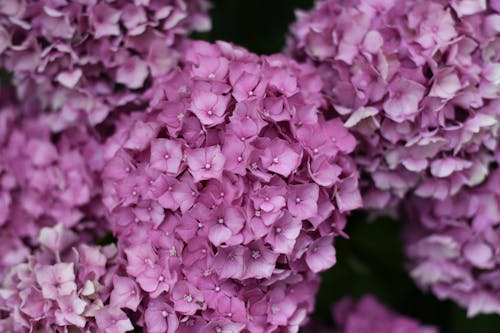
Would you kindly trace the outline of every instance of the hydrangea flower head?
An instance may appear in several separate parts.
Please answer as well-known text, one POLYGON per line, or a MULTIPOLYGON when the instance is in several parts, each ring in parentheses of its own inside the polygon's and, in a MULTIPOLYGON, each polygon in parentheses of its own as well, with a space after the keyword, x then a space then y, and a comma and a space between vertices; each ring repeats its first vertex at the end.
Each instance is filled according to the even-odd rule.
POLYGON ((104 247, 87 245, 73 232, 61 223, 54 227, 42 229, 39 239, 44 239, 43 234, 58 235, 61 240, 59 247, 48 246, 42 241, 34 243, 30 256, 22 262, 11 266, 6 276, 0 280, 0 308, 10 315, 0 320, 0 329, 4 332, 54 332, 58 331, 99 332, 112 332, 123 333, 133 330, 132 322, 121 308, 133 308, 141 301, 137 286, 134 290, 134 283, 116 274, 120 267, 116 246, 110 245, 104 247), (119 307, 115 303, 117 298, 121 300, 119 307), (95 267, 90 273, 87 267, 95 267))
POLYGON ((420 197, 431 197, 441 200, 456 193, 463 186, 475 186, 486 178, 491 153, 497 145, 500 98, 499 54, 500 36, 497 7, 492 2, 440 0, 411 1, 320 0, 310 12, 298 11, 296 21, 292 26, 288 49, 297 59, 314 64, 322 75, 325 85, 323 91, 335 109, 342 115, 346 126, 356 134, 361 143, 356 155, 356 161, 362 171, 362 191, 366 206, 379 208, 393 205, 408 193, 415 191, 420 197))
POLYGON ((500 313, 500 290, 497 282, 500 275, 500 266, 496 260, 500 246, 500 236, 498 232, 500 221, 500 173, 497 169, 492 171, 484 184, 472 189, 464 189, 455 195, 442 201, 434 201, 412 197, 405 204, 404 217, 411 221, 406 227, 405 236, 407 240, 406 251, 409 259, 410 273, 417 284, 425 290, 429 290, 440 299, 451 299, 467 309, 469 317, 482 313, 500 313))
POLYGON ((414 319, 396 313, 386 307, 372 295, 367 295, 358 300, 347 297, 343 298, 332 307, 332 315, 335 329, 330 329, 315 325, 310 325, 306 327, 305 332, 337 333, 356 333, 361 332, 384 333, 395 333, 399 332, 412 333, 439 333, 436 328, 429 326, 425 326, 414 319))
POLYGON ((113 109, 127 108, 131 104, 140 104, 141 93, 150 83, 153 77, 163 75, 176 65, 180 48, 186 37, 193 30, 205 31, 211 27, 207 14, 209 5, 205 0, 129 1, 58 1, 14 0, 5 2, 0 9, 0 64, 12 73, 18 97, 24 101, 23 108, 29 111, 50 111, 48 117, 53 130, 58 131, 83 121, 93 125, 101 123, 113 109))
POLYGON ((127 272, 146 294, 146 327, 160 327, 167 330, 191 331, 204 328, 222 332, 289 330, 296 331, 312 308, 319 273, 335 264, 334 237, 342 233, 347 212, 362 205, 357 185, 358 173, 348 154, 355 148, 355 140, 333 113, 327 111, 321 93, 321 82, 313 67, 298 64, 282 55, 259 56, 225 42, 192 42, 187 48, 181 67, 156 80, 146 95, 150 102, 147 112, 122 117, 105 148, 106 165, 103 171, 105 202, 111 213, 112 228, 127 257, 127 272), (164 319, 158 323, 159 313, 165 313, 164 319))
POLYGON ((101 186, 99 186, 99 174, 104 164, 102 148, 96 136, 82 127, 73 127, 53 136, 43 117, 20 116, 18 105, 14 105, 0 109, 0 195, 0 230, 5 250, 0 261, 0 279, 3 275, 3 270, 12 265, 22 262, 29 250, 29 246, 39 242, 54 249, 64 245, 63 230, 58 233, 45 231, 43 227, 51 227, 62 222, 67 228, 80 231, 86 237, 99 235, 107 229, 104 208, 101 202, 101 186))

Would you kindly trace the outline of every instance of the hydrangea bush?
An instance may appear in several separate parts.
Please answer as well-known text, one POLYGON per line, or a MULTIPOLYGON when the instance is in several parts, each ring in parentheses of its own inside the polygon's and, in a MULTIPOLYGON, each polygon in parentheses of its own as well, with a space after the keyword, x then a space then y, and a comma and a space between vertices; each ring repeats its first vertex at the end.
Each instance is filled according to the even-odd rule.
POLYGON ((445 1, 437 0, 411 1, 326 0, 318 2, 311 12, 297 12, 297 21, 292 26, 292 35, 289 40, 289 52, 298 59, 310 62, 317 66, 325 82, 324 92, 338 112, 344 116, 345 126, 356 132, 361 142, 355 158, 364 176, 362 187, 366 206, 379 208, 396 203, 407 193, 415 191, 418 196, 441 200, 456 193, 462 186, 474 186, 482 182, 487 175, 492 151, 497 147, 500 88, 500 21, 498 1, 445 1))
POLYGON ((210 22, 207 16, 208 4, 205 0, 159 0, 129 1, 125 0, 109 1, 98 0, 86 1, 71 1, 7 0, 0 3, 0 64, 12 73, 18 96, 22 99, 25 112, 49 111, 50 124, 53 130, 58 131, 83 120, 94 126, 103 121, 111 110, 126 108, 130 104, 141 104, 141 91, 149 85, 152 78, 166 73, 176 65, 180 48, 187 34, 194 30, 204 31, 210 28, 210 22))
MULTIPOLYGON (((258 55, 223 40, 213 43, 189 40, 190 32, 209 30, 208 0, 0 0, 0 332, 124 333, 134 331, 154 333, 192 332, 241 333, 298 332, 313 312, 321 273, 336 264, 337 237, 349 238, 345 230, 348 213, 363 206, 378 209, 400 204, 410 274, 420 287, 431 290, 439 299, 450 299, 467 308, 470 317, 480 313, 500 313, 498 260, 500 211, 498 125, 500 114, 500 1, 434 0, 322 0, 309 12, 298 12, 288 44, 288 54, 258 55)), ((333 308, 334 328, 325 331, 343 333, 437 333, 437 329, 389 310, 370 295, 359 300, 343 299, 333 308)), ((345 261, 360 273, 366 268, 353 252, 345 261)), ((314 325, 305 330, 323 331, 314 325)))
MULTIPOLYGON (((108 161, 103 171, 105 202, 111 213, 112 228, 127 257, 127 273, 134 278, 146 295, 145 309, 161 307, 186 326, 210 325, 233 331, 269 332, 277 329, 295 331, 312 309, 317 281, 313 274, 329 268, 336 262, 333 238, 343 233, 346 213, 361 206, 357 170, 348 155, 355 148, 355 141, 332 111, 326 109, 320 91, 322 83, 312 67, 298 64, 281 55, 259 57, 243 49, 224 42, 215 43, 193 42, 187 48, 182 67, 157 80, 147 94, 151 102, 147 111, 123 117, 116 126, 116 132, 106 145, 105 157, 108 161)), ((153 324, 146 318, 146 327, 153 324)))

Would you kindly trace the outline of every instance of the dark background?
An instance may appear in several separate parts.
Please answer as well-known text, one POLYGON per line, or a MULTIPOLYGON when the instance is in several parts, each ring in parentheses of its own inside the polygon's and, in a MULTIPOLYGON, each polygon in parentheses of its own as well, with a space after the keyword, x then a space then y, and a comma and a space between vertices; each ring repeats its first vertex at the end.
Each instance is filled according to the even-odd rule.
MULTIPOLYGON (((386 305, 399 312, 416 318, 426 323, 439 326, 442 332, 457 333, 500 333, 500 316, 492 315, 483 315, 467 320, 465 311, 449 301, 439 301, 431 295, 422 293, 411 281, 404 268, 404 258, 399 236, 401 221, 395 221, 388 218, 383 218, 371 223, 367 221, 365 213, 359 212, 352 215, 346 231, 351 240, 340 239, 336 241, 338 264, 323 275, 322 287, 318 296, 315 318, 327 322, 331 321, 329 311, 330 305, 341 297, 347 295, 359 297, 367 293, 372 293, 379 297, 386 305)), ((312 1, 308 0, 215 0, 212 12, 213 28, 209 34, 199 34, 192 37, 213 41, 218 40, 230 41, 245 47, 254 52, 264 54, 279 52, 283 49, 288 26, 294 19, 294 10, 298 8, 306 9, 312 7, 312 1)))
POLYGON ((213 41, 220 40, 230 41, 245 47, 254 52, 260 54, 268 54, 280 52, 283 48, 285 44, 285 39, 289 24, 295 19, 294 9, 307 9, 312 7, 313 0, 212 0, 213 6, 211 13, 213 25, 210 33, 196 36, 213 41))

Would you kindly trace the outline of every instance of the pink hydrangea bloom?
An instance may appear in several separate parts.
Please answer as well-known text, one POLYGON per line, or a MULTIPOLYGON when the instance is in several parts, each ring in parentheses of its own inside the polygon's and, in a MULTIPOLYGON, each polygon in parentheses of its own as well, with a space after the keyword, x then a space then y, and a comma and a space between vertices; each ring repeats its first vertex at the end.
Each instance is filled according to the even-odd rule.
POLYGON ((58 131, 83 121, 93 125, 101 123, 112 110, 141 104, 141 92, 149 86, 153 77, 163 75, 176 65, 182 43, 191 31, 207 31, 211 25, 207 13, 210 4, 204 0, 130 1, 126 0, 112 1, 60 1, 12 0, 0 7, 0 65, 12 73, 18 97, 24 101, 23 108, 29 111, 52 111, 47 116, 52 129, 58 131))
POLYGON ((497 228, 500 223, 500 172, 496 168, 490 174, 485 183, 473 189, 464 189, 455 195, 442 201, 434 201, 412 197, 405 202, 404 218, 410 222, 406 227, 405 233, 406 241, 406 251, 409 259, 411 276, 422 289, 429 290, 440 299, 451 299, 467 309, 469 317, 482 313, 500 313, 500 286, 498 282, 500 267, 496 259, 500 246, 500 235, 497 228))
MULTIPOLYGON (((7 263, 18 263, 26 252, 22 248, 21 238, 25 239, 25 244, 30 244, 38 241, 56 251, 65 244, 61 243, 65 239, 64 231, 60 229, 49 231, 43 227, 51 227, 61 222, 67 227, 80 232, 87 237, 95 237, 107 230, 107 223, 105 219, 105 208, 101 202, 101 187, 99 183, 99 173, 104 164, 102 149, 97 136, 81 127, 73 127, 56 135, 52 135, 49 127, 41 117, 21 116, 17 107, 0 109, 0 123, 5 121, 6 126, 0 125, 0 204, 0 232, 10 239, 5 246, 11 249, 5 251, 0 262, 0 267, 7 263)), ((3 266, 0 270, 0 278, 2 275, 3 266)))
POLYGON ((475 186, 485 179, 491 154, 498 142, 498 124, 500 105, 499 47, 500 43, 499 10, 495 2, 477 1, 433 0, 415 1, 324 0, 318 2, 310 12, 297 11, 297 20, 291 27, 288 50, 295 58, 316 65, 325 83, 323 90, 331 105, 342 115, 346 126, 354 132, 360 143, 355 155, 356 162, 363 174, 361 186, 366 207, 380 208, 394 205, 408 193, 415 191, 420 197, 431 197, 441 200, 456 193, 463 186, 475 186))
MULTIPOLYGON (((115 123, 116 131, 105 146, 106 165, 103 171, 104 201, 109 209, 112 228, 126 256, 126 271, 142 290, 142 306, 146 307, 144 327, 173 331, 260 332, 279 330, 295 332, 311 311, 318 280, 316 273, 329 268, 335 263, 334 237, 342 234, 347 212, 361 206, 361 197, 357 187, 358 173, 349 155, 357 142, 327 106, 321 94, 321 79, 311 66, 298 64, 282 55, 259 56, 225 42, 192 42, 186 48, 181 67, 154 81, 152 89, 145 93, 150 102, 147 111, 124 116, 115 123)), ((110 296, 124 297, 128 308, 135 307, 137 299, 129 294, 133 284, 128 281, 110 296)))
POLYGON ((316 325, 310 325, 304 330, 305 332, 338 333, 356 333, 360 332, 381 333, 396 333, 400 332, 409 333, 438 333, 437 328, 423 325, 414 319, 398 314, 389 309, 381 303, 373 295, 367 295, 358 300, 347 297, 343 298, 332 307, 332 315, 335 329, 325 329, 316 325))
POLYGON ((66 246, 65 242, 73 242, 76 236, 72 231, 77 231, 82 239, 89 241, 104 233, 108 228, 105 216, 105 208, 101 201, 101 188, 99 180, 99 174, 104 164, 102 145, 96 131, 82 127, 73 127, 54 135, 43 117, 22 114, 20 103, 13 100, 14 92, 8 87, 1 85, 0 132, 0 205, 0 227, 2 255, 0 261, 0 279, 4 278, 4 273, 11 267, 24 261, 28 256, 34 244, 41 244, 56 252, 66 246))
POLYGON ((422 325, 415 320, 398 314, 388 309, 372 296, 366 296, 357 301, 348 298, 342 299, 333 309, 333 315, 337 324, 343 328, 340 332, 349 333, 353 333, 361 331, 369 331, 374 333, 397 332, 420 333, 435 333, 439 332, 436 328, 422 325))
MULTIPOLYGON (((120 308, 135 309, 140 301, 140 293, 133 280, 114 275, 120 268, 119 254, 115 245, 103 247, 87 245, 67 228, 60 224, 52 228, 43 229, 45 234, 60 234, 61 245, 57 249, 42 242, 34 243, 30 258, 21 263, 11 266, 5 277, 0 280, 0 308, 9 314, 9 320, 0 319, 0 329, 5 332, 39 332, 71 331, 86 332, 90 331, 123 333, 133 330, 132 322, 120 308), (101 269, 95 269, 91 275, 86 272, 87 267, 97 267, 101 269), (97 264, 93 258, 97 256, 104 259, 97 264), (118 299, 120 304, 115 304, 118 299)), ((45 238, 41 233, 39 239, 45 238)))

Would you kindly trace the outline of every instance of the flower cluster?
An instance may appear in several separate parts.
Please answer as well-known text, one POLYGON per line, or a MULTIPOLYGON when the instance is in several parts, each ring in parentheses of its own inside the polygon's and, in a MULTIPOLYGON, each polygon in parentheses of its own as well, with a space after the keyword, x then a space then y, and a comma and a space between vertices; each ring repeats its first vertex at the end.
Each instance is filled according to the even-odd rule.
POLYGON ((127 107, 128 104, 140 104, 140 92, 149 85, 152 78, 164 74, 176 65, 180 48, 187 34, 193 30, 207 30, 211 26, 207 16, 208 4, 205 0, 124 0, 110 1, 98 0, 88 1, 8 0, 0 4, 0 64, 12 73, 18 96, 24 101, 23 109, 53 111, 49 116, 52 129, 57 131, 82 121, 94 125, 103 121, 111 110, 127 107))
MULTIPOLYGON (((105 154, 107 163, 103 171, 105 203, 112 213, 110 218, 113 230, 127 257, 127 273, 134 278, 150 300, 146 305, 158 319, 161 307, 170 318, 179 318, 179 325, 208 325, 218 332, 248 330, 252 332, 268 332, 279 328, 295 331, 312 309, 317 281, 316 273, 329 268, 336 262, 333 238, 343 232, 346 213, 361 206, 356 167, 348 155, 355 147, 355 140, 333 113, 326 110, 320 93, 321 81, 312 67, 298 64, 282 55, 258 56, 225 42, 193 42, 187 47, 182 67, 155 81, 153 88, 147 92, 150 103, 147 113, 135 113, 122 118, 116 125, 116 134, 106 143, 105 154)), ((161 328, 170 332, 177 323, 166 321, 161 328)))
POLYGON ((102 148, 93 135, 79 128, 71 128, 56 135, 51 134, 49 126, 39 117, 19 117, 18 107, 14 105, 0 109, 0 232, 2 255, 0 259, 0 280, 5 269, 12 265, 20 262, 24 259, 42 227, 55 225, 60 222, 82 232, 89 237, 97 235, 105 228, 105 208, 100 199, 99 173, 104 164, 102 148))
POLYGON ((335 305, 332 310, 332 314, 335 325, 335 329, 326 329, 310 325, 305 329, 305 333, 358 333, 362 332, 379 333, 437 333, 438 329, 428 326, 424 326, 413 319, 395 313, 388 309, 373 296, 368 295, 356 301, 350 298, 344 298, 335 305))
POLYGON ((403 1, 327 0, 319 2, 311 12, 298 12, 289 42, 289 51, 298 59, 312 62, 319 68, 325 82, 324 93, 330 98, 330 102, 344 117, 345 125, 357 134, 361 142, 355 158, 363 174, 362 190, 366 206, 379 208, 398 201, 410 190, 422 197, 432 197, 440 200, 454 194, 463 186, 475 186, 485 179, 490 161, 498 140, 498 118, 500 114, 500 21, 498 2, 447 0, 403 1))
POLYGON ((65 332, 69 331, 90 332, 111 332, 122 333, 133 329, 132 323, 120 307, 126 306, 130 309, 141 301, 139 289, 131 290, 135 284, 132 279, 116 275, 118 268, 117 251, 114 245, 103 247, 88 245, 79 241, 77 234, 59 224, 52 228, 46 227, 41 229, 37 242, 37 248, 25 261, 11 267, 7 276, 1 281, 0 296, 0 309, 8 313, 8 317, 0 317, 0 331, 5 332, 65 332))
POLYGON ((473 189, 462 190, 456 195, 441 201, 431 201, 414 197, 405 204, 405 218, 410 221, 406 228, 406 250, 410 263, 410 272, 413 279, 424 289, 431 290, 439 299, 452 299, 468 309, 468 315, 473 316, 479 313, 500 313, 500 286, 498 282, 500 275, 500 264, 498 260, 500 245, 500 170, 493 170, 486 183, 473 189))

